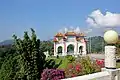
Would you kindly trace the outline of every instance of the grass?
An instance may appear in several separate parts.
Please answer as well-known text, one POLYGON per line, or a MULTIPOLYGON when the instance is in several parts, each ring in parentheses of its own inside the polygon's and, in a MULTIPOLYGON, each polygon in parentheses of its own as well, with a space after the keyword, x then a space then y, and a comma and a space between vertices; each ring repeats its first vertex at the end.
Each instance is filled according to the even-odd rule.
POLYGON ((54 59, 55 63, 55 64, 59 64, 61 62, 59 61, 62 61, 60 65, 58 67, 58 69, 65 69, 69 63, 69 60, 67 58, 63 57, 56 58, 54 57, 49 57, 49 59, 54 59))

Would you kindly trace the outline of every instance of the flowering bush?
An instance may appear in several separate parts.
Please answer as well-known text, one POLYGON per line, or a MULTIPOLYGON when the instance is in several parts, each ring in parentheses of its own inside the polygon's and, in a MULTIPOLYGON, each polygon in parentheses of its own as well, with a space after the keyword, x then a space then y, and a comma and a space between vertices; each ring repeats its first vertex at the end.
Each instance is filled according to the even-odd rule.
POLYGON ((69 65, 68 63, 68 67, 65 69, 65 77, 74 77, 82 74, 81 73, 82 68, 80 64, 76 63, 71 63, 69 65))
POLYGON ((74 61, 73 63, 68 64, 68 66, 65 70, 65 77, 69 78, 67 77, 73 77, 82 75, 89 74, 97 72, 99 72, 101 69, 97 63, 95 61, 91 61, 89 57, 84 57, 80 58, 78 61, 74 61))
POLYGON ((64 71, 56 69, 44 69, 42 74, 41 75, 41 80, 59 80, 65 78, 64 73, 64 71))
POLYGON ((103 68, 104 66, 104 59, 100 60, 97 60, 96 58, 96 63, 99 67, 100 65, 100 68, 103 68))

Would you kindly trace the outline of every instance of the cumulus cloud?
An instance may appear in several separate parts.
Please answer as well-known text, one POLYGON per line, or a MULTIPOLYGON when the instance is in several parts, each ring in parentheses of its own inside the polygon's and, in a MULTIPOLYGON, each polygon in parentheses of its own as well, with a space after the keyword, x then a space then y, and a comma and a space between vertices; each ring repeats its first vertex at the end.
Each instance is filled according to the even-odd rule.
POLYGON ((90 26, 97 27, 116 27, 120 26, 120 14, 116 13, 106 12, 106 14, 105 15, 100 12, 102 11, 98 10, 96 10, 92 12, 88 17, 86 21, 90 26))

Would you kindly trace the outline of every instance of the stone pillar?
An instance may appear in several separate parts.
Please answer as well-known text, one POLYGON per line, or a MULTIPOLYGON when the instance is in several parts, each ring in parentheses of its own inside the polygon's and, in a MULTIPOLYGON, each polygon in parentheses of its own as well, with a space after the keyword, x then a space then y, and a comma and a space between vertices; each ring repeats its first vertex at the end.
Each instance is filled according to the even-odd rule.
POLYGON ((105 67, 108 69, 115 69, 116 67, 116 59, 115 55, 116 51, 116 47, 114 46, 105 46, 105 67))
POLYGON ((76 42, 76 54, 79 55, 79 51, 78 42, 76 42))
POLYGON ((56 49, 57 51, 56 47, 56 43, 54 41, 54 56, 58 56, 57 55, 56 49))
POLYGON ((75 41, 74 46, 74 55, 77 56, 77 45, 75 41))
POLYGON ((63 42, 63 47, 64 45, 63 50, 63 56, 67 55, 66 54, 66 42, 63 42))

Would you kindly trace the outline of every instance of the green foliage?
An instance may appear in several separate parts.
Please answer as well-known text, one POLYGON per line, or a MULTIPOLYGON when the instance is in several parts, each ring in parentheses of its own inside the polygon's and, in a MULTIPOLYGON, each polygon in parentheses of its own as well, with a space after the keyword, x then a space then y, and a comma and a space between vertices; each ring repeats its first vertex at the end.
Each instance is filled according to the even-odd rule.
POLYGON ((99 72, 101 68, 94 62, 91 61, 89 57, 82 57, 78 59, 75 59, 77 60, 73 62, 68 64, 66 68, 65 69, 65 76, 68 77, 73 77, 83 75, 89 74, 97 72, 99 72))
POLYGON ((80 63, 83 69, 84 74, 89 74, 100 71, 100 67, 96 65, 96 63, 91 61, 89 57, 83 57, 80 59, 80 63))
POLYGON ((64 57, 54 58, 49 57, 47 60, 47 63, 45 64, 49 65, 45 67, 50 68, 51 67, 61 69, 65 69, 69 63, 69 60, 68 59, 64 57))
POLYGON ((11 50, 13 51, 7 51, 5 55, 3 55, 1 56, 5 59, 1 59, 0 60, 4 61, 3 62, 2 66, 1 64, 0 75, 0 80, 39 80, 40 78, 40 73, 41 75, 43 68, 44 70, 45 56, 42 51, 41 49, 40 51, 40 40, 38 39, 37 38, 34 30, 32 28, 31 30, 32 34, 30 38, 30 35, 29 37, 27 32, 24 33, 24 35, 23 39, 17 38, 18 37, 14 35, 13 38, 14 36, 14 44, 13 49, 14 47, 15 51, 11 50))
POLYGON ((89 41, 87 45, 88 46, 87 49, 90 53, 90 42, 91 44, 91 53, 97 53, 95 52, 99 53, 97 52, 103 52, 104 51, 104 47, 106 44, 104 41, 103 37, 99 36, 94 36, 96 37, 92 37, 88 38, 88 42, 89 41))
POLYGON ((65 70, 65 76, 68 77, 73 77, 81 75, 89 74, 97 72, 99 72, 101 69, 96 63, 95 61, 91 61, 89 57, 80 57, 76 58, 70 55, 69 55, 65 57, 54 58, 50 58, 50 56, 47 60, 47 61, 49 64, 47 68, 51 68, 49 67, 53 68, 57 68, 60 69, 65 70), (72 66, 68 65, 71 64, 72 64, 72 66), (57 64, 57 67, 52 67, 55 66, 56 66, 57 64))
POLYGON ((116 52, 118 57, 120 57, 120 41, 115 45, 117 48, 117 52, 116 52))
POLYGON ((10 55, 15 53, 15 49, 12 47, 6 48, 8 47, 4 47, 4 50, 3 52, 2 50, 3 48, 0 48, 1 53, 0 54, 0 70, 1 68, 1 67, 4 62, 4 60, 10 56, 12 56, 10 55))
POLYGON ((52 68, 55 69, 57 68, 62 64, 62 60, 58 59, 50 59, 46 60, 46 62, 44 66, 47 68, 52 69, 52 68))
POLYGON ((66 69, 65 70, 65 77, 68 78, 82 75, 82 71, 83 73, 80 63, 69 63, 66 69))
POLYGON ((44 68, 43 66, 45 61, 45 55, 41 52, 40 47, 40 40, 38 39, 37 38, 34 30, 32 29, 31 28, 32 34, 32 35, 33 36, 29 37, 27 32, 24 33, 24 37, 23 40, 20 39, 15 36, 15 35, 13 36, 15 40, 15 46, 17 53, 21 54, 21 58, 23 62, 22 64, 21 62, 22 68, 23 66, 25 76, 27 80, 39 80, 40 78, 40 74, 44 68))
POLYGON ((20 59, 20 55, 16 56, 15 56, 11 54, 12 55, 8 56, 4 61, 4 65, 3 63, 0 70, 0 80, 17 80, 15 79, 16 73, 17 71, 18 73, 20 66, 19 68, 20 63, 17 61, 21 61, 18 59, 20 59))
POLYGON ((71 63, 74 61, 75 61, 75 57, 72 56, 72 55, 68 55, 64 58, 67 58, 70 64, 71 63))
POLYGON ((54 46, 52 41, 41 41, 40 46, 41 44, 40 49, 41 49, 43 53, 44 52, 48 51, 50 56, 51 55, 53 54, 53 48, 54 46))

